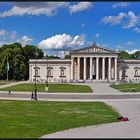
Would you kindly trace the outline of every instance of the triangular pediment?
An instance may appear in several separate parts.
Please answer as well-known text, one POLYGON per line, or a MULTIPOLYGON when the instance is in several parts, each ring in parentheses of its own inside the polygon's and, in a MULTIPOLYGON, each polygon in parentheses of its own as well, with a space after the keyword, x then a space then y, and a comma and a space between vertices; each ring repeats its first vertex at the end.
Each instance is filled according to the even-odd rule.
POLYGON ((86 47, 75 50, 70 51, 72 52, 79 53, 77 52, 81 53, 79 52, 84 53, 117 53, 117 51, 107 48, 102 47, 98 45, 95 43, 94 43, 90 46, 86 47))

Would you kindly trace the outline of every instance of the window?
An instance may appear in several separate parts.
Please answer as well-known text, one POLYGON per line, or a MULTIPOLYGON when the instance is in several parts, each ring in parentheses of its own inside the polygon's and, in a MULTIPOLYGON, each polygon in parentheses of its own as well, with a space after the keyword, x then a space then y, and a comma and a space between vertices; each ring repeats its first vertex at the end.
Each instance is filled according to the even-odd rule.
POLYGON ((35 69, 35 75, 38 76, 39 76, 39 74, 38 69, 35 69))
POLYGON ((126 69, 123 69, 122 72, 122 79, 125 79, 127 77, 126 73, 126 69))
POLYGON ((64 69, 61 69, 61 76, 64 76, 64 69))
POLYGON ((138 70, 135 70, 135 76, 138 76, 138 70))
POLYGON ((49 77, 53 77, 53 68, 51 67, 47 67, 47 76, 49 77))
POLYGON ((64 67, 60 67, 60 77, 66 77, 65 72, 66 68, 64 67))
POLYGON ((47 73, 48 76, 51 76, 51 70, 49 69, 47 73))
POLYGON ((33 73, 35 73, 34 77, 37 76, 35 77, 40 77, 39 72, 40 72, 40 68, 38 67, 34 67, 35 72, 33 73))
POLYGON ((140 69, 135 69, 135 72, 134 77, 140 77, 140 69))

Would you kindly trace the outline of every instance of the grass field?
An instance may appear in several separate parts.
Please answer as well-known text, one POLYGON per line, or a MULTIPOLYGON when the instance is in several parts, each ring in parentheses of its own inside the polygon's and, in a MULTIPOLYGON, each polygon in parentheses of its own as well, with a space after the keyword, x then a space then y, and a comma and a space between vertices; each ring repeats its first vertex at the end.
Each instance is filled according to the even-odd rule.
POLYGON ((140 84, 121 84, 117 85, 111 86, 112 87, 119 90, 119 91, 124 92, 133 92, 133 87, 135 91, 136 92, 140 92, 140 84))
MULTIPOLYGON (((92 92, 92 90, 89 86, 85 85, 81 85, 65 84, 49 84, 49 92, 92 92)), ((34 84, 20 84, 10 87, 0 89, 0 90, 5 91, 11 90, 12 91, 30 91, 30 92, 34 90, 34 84)), ((45 84, 37 84, 37 90, 40 92, 45 92, 45 84)))
POLYGON ((36 138, 46 134, 66 129, 90 125, 95 125, 104 123, 108 123, 120 121, 117 119, 120 115, 120 114, 112 109, 111 107, 102 102, 59 102, 37 101, 18 101, 0 100, 0 138, 36 138))

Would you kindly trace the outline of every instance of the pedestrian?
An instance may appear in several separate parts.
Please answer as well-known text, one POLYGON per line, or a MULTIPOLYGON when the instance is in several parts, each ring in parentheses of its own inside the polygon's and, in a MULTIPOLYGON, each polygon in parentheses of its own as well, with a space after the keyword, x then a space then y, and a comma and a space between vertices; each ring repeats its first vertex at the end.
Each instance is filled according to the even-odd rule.
POLYGON ((132 88, 132 92, 135 92, 135 88, 132 88))
POLYGON ((34 99, 34 93, 32 92, 31 96, 31 100, 34 99))
POLYGON ((11 95, 11 91, 9 89, 8 95, 11 95))

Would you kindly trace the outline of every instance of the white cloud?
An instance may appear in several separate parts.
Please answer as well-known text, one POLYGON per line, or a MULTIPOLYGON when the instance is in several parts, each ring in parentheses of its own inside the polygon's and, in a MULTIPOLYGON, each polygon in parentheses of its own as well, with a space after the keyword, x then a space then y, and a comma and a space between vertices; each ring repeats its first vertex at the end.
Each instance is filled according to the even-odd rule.
POLYGON ((78 2, 80 3, 69 6, 69 10, 71 14, 74 13, 85 10, 89 9, 92 5, 92 3, 90 2, 78 2))
POLYGON ((8 33, 6 30, 2 29, 1 31, 0 29, 0 35, 4 35, 8 33))
POLYGON ((135 31, 133 32, 140 33, 140 28, 136 27, 132 30, 135 31))
POLYGON ((131 46, 135 44, 135 42, 129 41, 124 43, 126 44, 125 45, 131 46))
POLYGON ((125 13, 121 12, 117 14, 119 15, 115 16, 105 16, 102 20, 103 23, 106 24, 116 25, 121 24, 122 26, 122 28, 131 28, 135 26, 136 26, 136 25, 139 21, 139 17, 135 15, 135 13, 131 11, 127 12, 129 13, 125 13))
POLYGON ((128 51, 130 50, 124 50, 130 54, 132 54, 136 52, 136 51, 140 51, 140 50, 136 49, 132 50, 128 51))
POLYGON ((25 35, 22 37, 22 38, 17 40, 18 43, 19 41, 22 45, 23 46, 24 46, 33 40, 33 39, 25 35))
POLYGON ((97 32, 94 37, 95 38, 99 38, 100 36, 99 32, 98 34, 97 32))
POLYGON ((48 38, 44 40, 43 40, 39 43, 39 47, 43 49, 59 49, 57 50, 62 49, 72 48, 78 46, 83 46, 85 42, 85 36, 83 35, 77 35, 73 37, 71 35, 63 34, 61 35, 57 35, 50 37, 52 38, 48 38))
POLYGON ((129 3, 125 2, 118 2, 120 3, 116 3, 112 5, 112 8, 124 8, 129 6, 129 3))
POLYGON ((68 3, 64 2, 39 2, 35 3, 31 2, 32 3, 24 2, 16 2, 14 6, 10 9, 6 11, 0 13, 0 17, 16 16, 31 15, 37 15, 35 16, 41 15, 52 16, 56 14, 58 9, 61 8, 67 7, 70 4, 67 2, 68 3))

